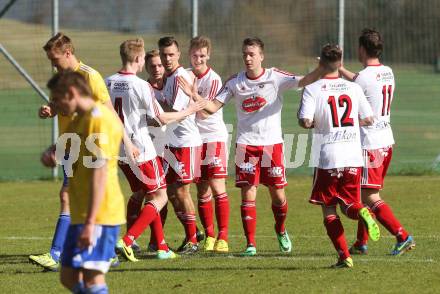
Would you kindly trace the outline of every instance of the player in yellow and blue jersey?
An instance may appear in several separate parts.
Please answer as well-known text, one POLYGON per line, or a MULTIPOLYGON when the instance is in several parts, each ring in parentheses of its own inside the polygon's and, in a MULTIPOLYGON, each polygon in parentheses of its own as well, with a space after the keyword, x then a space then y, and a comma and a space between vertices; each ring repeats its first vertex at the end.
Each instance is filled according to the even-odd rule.
MULTIPOLYGON (((61 260, 61 283, 74 293, 108 293, 104 275, 109 269, 119 231, 119 225, 125 223, 124 199, 119 184, 117 172, 117 161, 121 142, 123 135, 123 128, 114 112, 91 98, 92 94, 89 84, 81 73, 76 72, 64 71, 55 75, 48 83, 48 87, 51 91, 52 105, 58 112, 68 116, 75 114, 65 130, 65 135, 70 137, 69 152, 71 159, 70 166, 65 166, 66 171, 73 175, 69 180, 69 196, 71 219, 64 244, 61 260)), ((57 149, 62 149, 64 144, 57 143, 57 149)))

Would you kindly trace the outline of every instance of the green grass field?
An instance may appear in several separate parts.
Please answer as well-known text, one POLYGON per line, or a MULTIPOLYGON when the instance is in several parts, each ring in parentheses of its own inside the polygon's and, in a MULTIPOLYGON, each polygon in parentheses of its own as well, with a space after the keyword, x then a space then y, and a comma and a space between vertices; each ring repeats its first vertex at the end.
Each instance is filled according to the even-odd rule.
MULTIPOLYGON (((355 293, 437 293, 440 288, 440 254, 438 247, 440 235, 435 221, 440 213, 440 201, 438 194, 440 187, 440 178, 436 176, 411 177, 403 176, 392 176, 387 179, 386 186, 382 194, 406 228, 414 235, 417 245, 415 249, 400 257, 395 257, 388 255, 395 240, 382 228, 382 240, 369 246, 369 256, 354 256, 355 268, 348 270, 332 270, 327 267, 336 261, 336 255, 323 227, 320 208, 307 203, 312 178, 305 176, 290 176, 287 191, 289 202, 288 230, 293 239, 294 249, 291 255, 280 255, 273 228, 273 218, 270 208, 268 195, 264 186, 260 189, 257 203, 258 211, 257 240, 258 256, 254 258, 241 258, 236 255, 244 249, 245 243, 242 231, 239 207, 239 191, 232 186, 232 178, 227 185, 231 200, 230 243, 231 252, 227 255, 210 255, 202 254, 189 258, 182 258, 178 260, 158 261, 145 254, 141 255, 142 260, 137 263, 123 263, 106 275, 112 293, 198 293, 355 293)), ((0 293, 62 293, 57 273, 44 273, 37 267, 28 263, 27 255, 44 252, 49 249, 58 211, 57 193, 61 183, 35 181, 31 182, 0 182, 0 214, 2 218, 0 229, 0 293)), ((183 230, 171 210, 165 228, 166 237, 171 246, 178 246, 183 236, 183 230)), ((342 217, 348 241, 355 239, 355 222, 342 217)), ((140 244, 145 247, 149 231, 140 238, 140 244)), ((123 182, 124 191, 128 194, 127 185, 123 182)))

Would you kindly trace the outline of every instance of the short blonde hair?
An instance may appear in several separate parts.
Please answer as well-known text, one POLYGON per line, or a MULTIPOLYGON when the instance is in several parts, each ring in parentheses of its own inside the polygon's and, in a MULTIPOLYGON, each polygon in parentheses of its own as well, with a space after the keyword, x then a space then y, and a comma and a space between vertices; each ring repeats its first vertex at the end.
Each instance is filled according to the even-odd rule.
POLYGON ((133 62, 137 56, 138 56, 145 51, 144 46, 144 42, 142 38, 137 38, 135 39, 127 40, 123 42, 120 46, 120 54, 123 64, 125 64, 128 62, 133 62))
POLYGON ((54 36, 50 39, 47 42, 43 47, 43 49, 47 52, 53 51, 57 51, 63 53, 67 51, 65 50, 70 50, 71 53, 74 54, 74 47, 72 42, 70 38, 63 33, 59 32, 54 36))
POLYGON ((159 52, 160 53, 158 49, 155 49, 151 50, 146 53, 145 60, 147 63, 151 58, 155 57, 159 57, 160 56, 159 52))
POLYGON ((211 41, 208 37, 202 36, 198 36, 191 39, 190 44, 189 50, 207 48, 207 51, 209 55, 211 51, 211 41))

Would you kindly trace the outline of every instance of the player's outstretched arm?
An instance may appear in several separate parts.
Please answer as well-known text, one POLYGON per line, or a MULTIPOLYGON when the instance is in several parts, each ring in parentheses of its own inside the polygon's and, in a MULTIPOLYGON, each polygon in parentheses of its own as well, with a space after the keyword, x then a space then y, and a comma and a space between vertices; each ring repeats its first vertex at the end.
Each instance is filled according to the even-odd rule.
POLYGON ((203 110, 207 103, 207 102, 204 98, 193 103, 189 104, 188 108, 178 112, 164 112, 162 113, 157 117, 162 125, 170 124, 171 123, 185 119, 186 117, 195 113, 201 110, 203 110))
POLYGON ((339 70, 339 73, 346 79, 350 81, 354 81, 356 74, 348 70, 342 65, 341 66, 338 70, 339 70))
POLYGON ((205 99, 198 94, 198 88, 197 90, 196 80, 194 80, 192 87, 184 78, 179 76, 180 77, 177 77, 179 82, 179 86, 184 92, 187 95, 197 102, 202 100, 206 101, 206 104, 203 110, 199 111, 199 115, 200 113, 203 119, 214 113, 218 111, 224 104, 219 101, 215 99, 211 101, 209 101, 205 99))
POLYGON ((329 73, 329 70, 328 70, 324 67, 322 65, 318 65, 314 70, 306 75, 302 78, 300 80, 298 83, 298 87, 301 88, 302 88, 318 80, 322 77, 329 73))

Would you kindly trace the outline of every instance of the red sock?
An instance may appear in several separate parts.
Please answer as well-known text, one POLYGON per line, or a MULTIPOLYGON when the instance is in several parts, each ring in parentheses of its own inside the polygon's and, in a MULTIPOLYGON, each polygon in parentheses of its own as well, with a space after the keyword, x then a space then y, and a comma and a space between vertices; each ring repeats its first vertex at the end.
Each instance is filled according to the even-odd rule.
POLYGON ((185 229, 186 241, 188 242, 197 243, 196 232, 197 231, 196 224, 196 218, 195 214, 191 213, 182 213, 182 220, 184 224, 185 229))
POLYGON ((143 201, 141 200, 137 200, 135 197, 131 196, 128 202, 127 207, 127 212, 126 216, 127 222, 127 230, 131 228, 131 227, 138 217, 140 213, 142 207, 143 201))
POLYGON ((256 246, 255 238, 256 228, 256 210, 255 201, 242 201, 241 207, 241 211, 242 221, 243 227, 247 241, 247 246, 251 245, 256 246))
POLYGON ((379 200, 372 205, 371 209, 375 214, 377 219, 391 234, 395 236, 398 242, 402 242, 406 240, 408 236, 408 234, 401 225, 400 223, 394 215, 390 207, 383 201, 379 200))
MULTIPOLYGON (((162 228, 164 227, 167 216, 168 211, 167 208, 167 203, 162 209, 160 212, 160 215, 162 228)), ((152 224, 150 224, 150 230, 151 228, 150 236, 150 240, 149 244, 154 244, 155 246, 157 245, 157 241, 155 238, 155 234, 153 230, 152 224)))
POLYGON ((354 246, 359 247, 363 245, 367 245, 369 237, 368 235, 368 231, 362 220, 358 220, 357 237, 357 239, 355 243, 354 242, 354 246))
POLYGON ((205 231, 206 236, 213 237, 215 236, 214 230, 213 211, 212 201, 212 197, 210 194, 209 196, 202 198, 201 197, 198 201, 198 209, 201 222, 205 231))
POLYGON ((228 239, 228 229, 230 209, 229 206, 229 201, 227 193, 226 192, 221 194, 217 195, 214 196, 215 202, 215 210, 218 228, 218 235, 217 239, 219 239, 227 241, 228 239))
POLYGON ((334 215, 328 215, 324 220, 324 224, 326 228, 327 233, 333 244, 335 248, 338 253, 340 259, 343 260, 350 256, 348 248, 344 234, 344 230, 341 222, 338 216, 334 215))
POLYGON ((154 220, 150 225, 152 237, 151 241, 152 240, 154 240, 154 245, 156 245, 157 250, 163 250, 168 251, 169 249, 164 239, 163 227, 162 224, 160 215, 157 215, 157 216, 154 220))
POLYGON ((142 233, 158 215, 156 208, 150 201, 144 207, 141 212, 139 216, 131 227, 123 237, 124 242, 127 246, 131 246, 134 240, 138 238, 142 233))
POLYGON ((272 204, 272 209, 275 220, 275 229, 278 234, 284 233, 285 231, 285 222, 288 208, 287 199, 283 204, 279 205, 272 204))
POLYGON ((364 206, 360 203, 356 202, 349 204, 351 205, 346 205, 341 201, 340 203, 342 210, 345 215, 351 219, 356 220, 360 219, 359 218, 359 210, 363 208, 364 206))

